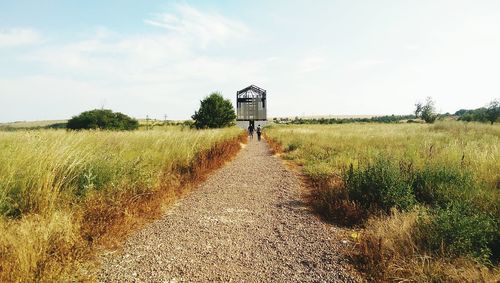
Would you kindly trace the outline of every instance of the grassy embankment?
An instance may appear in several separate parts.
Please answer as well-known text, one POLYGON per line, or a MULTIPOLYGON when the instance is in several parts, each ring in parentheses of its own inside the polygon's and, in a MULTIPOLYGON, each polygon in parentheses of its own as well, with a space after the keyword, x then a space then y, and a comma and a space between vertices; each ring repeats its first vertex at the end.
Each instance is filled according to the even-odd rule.
POLYGON ((266 134, 277 151, 283 151, 283 157, 298 163, 313 185, 310 200, 315 209, 328 220, 345 225, 362 228, 357 241, 354 257, 362 270, 373 280, 388 281, 405 279, 420 282, 494 282, 499 280, 500 193, 500 126, 448 122, 431 125, 399 124, 390 125, 372 124, 285 126, 275 126, 266 129, 266 134))
POLYGON ((170 127, 162 130, 126 132, 110 132, 98 131, 70 132, 59 130, 0 132, 0 282, 31 282, 35 281, 50 282, 56 281, 62 277, 69 281, 85 275, 78 272, 86 269, 79 264, 86 261, 98 247, 113 245, 128 232, 148 219, 160 215, 163 206, 203 178, 209 170, 219 166, 238 151, 243 137, 240 129, 204 130, 199 131, 170 127))

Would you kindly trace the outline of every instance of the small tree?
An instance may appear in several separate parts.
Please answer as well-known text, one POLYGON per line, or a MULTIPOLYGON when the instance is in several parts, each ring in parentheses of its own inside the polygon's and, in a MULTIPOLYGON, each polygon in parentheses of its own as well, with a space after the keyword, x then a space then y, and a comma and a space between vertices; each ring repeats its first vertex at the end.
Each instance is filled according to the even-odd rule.
POLYGON ((198 111, 195 111, 195 114, 191 117, 194 121, 194 126, 199 129, 204 128, 220 128, 229 126, 234 125, 234 120, 236 119, 236 115, 233 107, 230 101, 226 99, 218 92, 214 92, 200 102, 200 107, 198 111))
POLYGON ((139 126, 139 122, 135 119, 132 118, 124 114, 105 109, 97 109, 83 112, 80 115, 72 117, 73 118, 68 121, 67 128, 72 130, 91 129, 120 130, 136 130, 139 126))
POLYGON ((488 106, 488 107, 485 114, 487 120, 492 124, 493 124, 499 119, 500 115, 500 100, 493 100, 488 106))
POLYGON ((432 123, 436 120, 437 116, 435 108, 435 104, 431 97, 427 97, 426 102, 421 108, 421 118, 427 123, 432 123))
POLYGON ((420 114, 421 114, 423 106, 421 102, 419 101, 420 102, 415 103, 415 108, 414 112, 415 114, 415 118, 419 118, 420 114))

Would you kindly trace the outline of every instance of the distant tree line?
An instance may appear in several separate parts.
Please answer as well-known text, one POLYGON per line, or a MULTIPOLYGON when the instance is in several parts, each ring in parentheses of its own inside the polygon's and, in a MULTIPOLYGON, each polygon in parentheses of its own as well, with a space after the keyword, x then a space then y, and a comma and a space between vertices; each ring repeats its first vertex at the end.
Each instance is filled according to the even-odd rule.
POLYGON ((462 109, 458 111, 453 115, 458 116, 458 120, 463 121, 469 122, 473 121, 482 122, 488 122, 492 124, 499 121, 500 117, 500 100, 493 100, 488 106, 470 110, 462 109))
POLYGON ((364 123, 398 123, 402 122, 415 123, 433 123, 437 120, 446 118, 455 119, 461 121, 471 122, 472 121, 494 123, 500 121, 500 100, 494 100, 485 107, 471 110, 462 109, 452 114, 448 113, 444 114, 438 114, 436 110, 435 103, 431 97, 427 97, 425 102, 417 102, 415 105, 414 114, 410 115, 393 115, 379 116, 368 118, 317 118, 309 119, 297 117, 294 119, 284 118, 280 119, 276 118, 272 119, 275 123, 290 124, 329 124, 364 123))
POLYGON ((291 120, 287 119, 280 120, 276 119, 273 121, 277 123, 298 124, 338 124, 357 123, 361 122, 370 123, 397 123, 403 120, 409 120, 417 118, 415 115, 387 115, 385 116, 379 116, 368 118, 322 118, 306 119, 297 117, 291 120))

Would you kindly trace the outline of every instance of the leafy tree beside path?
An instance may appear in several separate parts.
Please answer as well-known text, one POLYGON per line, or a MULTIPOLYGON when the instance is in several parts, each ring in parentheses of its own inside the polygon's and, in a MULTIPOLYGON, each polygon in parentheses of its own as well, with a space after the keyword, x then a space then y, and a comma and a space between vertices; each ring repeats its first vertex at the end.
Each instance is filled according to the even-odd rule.
POLYGON ((236 115, 233 106, 230 101, 226 99, 218 92, 214 92, 201 101, 200 109, 191 117, 194 121, 194 126, 199 129, 208 128, 218 128, 227 127, 233 125, 236 118, 236 115))

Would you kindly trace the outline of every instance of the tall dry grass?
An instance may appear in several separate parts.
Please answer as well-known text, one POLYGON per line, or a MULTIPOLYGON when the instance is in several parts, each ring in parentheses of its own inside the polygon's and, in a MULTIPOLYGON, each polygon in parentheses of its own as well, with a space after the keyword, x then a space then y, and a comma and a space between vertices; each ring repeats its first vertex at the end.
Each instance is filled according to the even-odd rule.
POLYGON ((422 207, 417 207, 411 211, 404 213, 394 209, 389 216, 375 217, 369 219, 358 243, 359 247, 354 255, 358 262, 360 268, 369 276, 368 280, 382 282, 498 282, 500 271, 498 267, 488 267, 484 265, 463 257, 456 258, 436 257, 422 249, 417 235, 427 231, 419 230, 418 221, 423 217, 428 217, 428 210, 422 207))
POLYGON ((112 244, 146 219, 158 215, 166 202, 174 199, 213 168, 221 165, 224 160, 236 153, 242 140, 241 131, 235 128, 228 129, 199 131, 170 127, 166 130, 126 132, 108 132, 102 131, 70 132, 54 130, 34 131, 0 132, 0 232, 0 282, 30 282, 34 281, 51 282, 63 279, 68 281, 87 278, 86 270, 80 265, 91 256, 96 247, 112 244))
POLYGON ((376 281, 459 282, 494 282, 499 279, 498 261, 499 257, 500 179, 500 126, 449 121, 432 125, 418 124, 372 124, 277 126, 267 128, 266 133, 276 151, 283 151, 282 156, 300 165, 312 183, 311 204, 327 219, 345 225, 357 225, 364 227, 358 245, 356 258, 367 275, 376 281))

